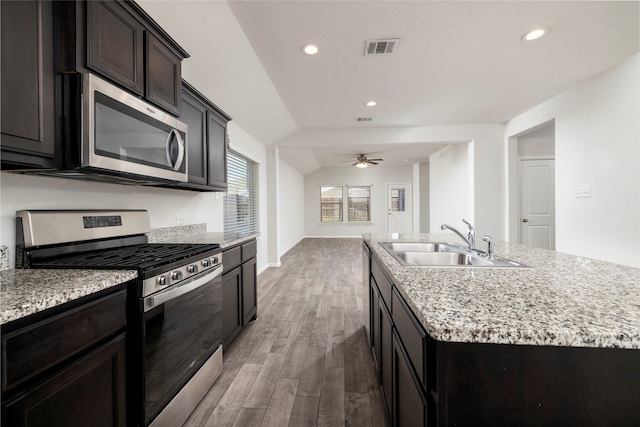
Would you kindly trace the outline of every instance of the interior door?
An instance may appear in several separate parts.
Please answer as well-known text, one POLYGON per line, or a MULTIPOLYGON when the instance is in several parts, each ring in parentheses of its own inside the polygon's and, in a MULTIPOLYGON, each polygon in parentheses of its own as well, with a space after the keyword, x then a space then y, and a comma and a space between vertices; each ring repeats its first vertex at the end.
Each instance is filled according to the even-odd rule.
POLYGON ((530 246, 555 250, 555 161, 551 159, 545 159, 527 160, 523 159, 520 163, 520 207, 521 243, 530 246))
POLYGON ((387 231, 390 233, 412 233, 411 212, 411 189, 410 184, 404 184, 387 184, 387 199, 388 221, 387 231))

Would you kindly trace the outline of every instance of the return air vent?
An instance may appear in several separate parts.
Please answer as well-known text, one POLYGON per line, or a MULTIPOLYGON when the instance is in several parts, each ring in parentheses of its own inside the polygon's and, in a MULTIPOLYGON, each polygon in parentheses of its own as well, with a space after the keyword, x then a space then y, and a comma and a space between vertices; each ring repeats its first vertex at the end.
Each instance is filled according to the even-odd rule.
POLYGON ((399 39, 385 39, 383 40, 367 40, 365 48, 365 56, 380 55, 389 55, 393 54, 399 42, 399 39))
POLYGON ((356 117, 355 121, 359 123, 366 122, 370 122, 372 121, 372 117, 356 117))

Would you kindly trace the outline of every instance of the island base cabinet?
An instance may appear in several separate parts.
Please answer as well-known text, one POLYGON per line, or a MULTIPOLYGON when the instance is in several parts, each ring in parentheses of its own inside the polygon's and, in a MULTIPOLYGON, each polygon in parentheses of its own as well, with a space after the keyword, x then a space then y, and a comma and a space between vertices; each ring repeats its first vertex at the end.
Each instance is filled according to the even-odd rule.
POLYGON ((126 426, 126 398, 125 335, 122 334, 80 359, 52 377, 29 389, 3 404, 3 417, 7 426, 20 427, 103 427, 126 426))
POLYGON ((393 337, 393 412, 392 427, 415 427, 433 425, 432 421, 427 425, 428 410, 427 401, 421 387, 420 382, 416 377, 410 365, 409 359, 400 342, 398 336, 394 332, 393 337))
POLYGON ((456 426, 487 425, 554 426, 640 426, 640 351, 624 349, 535 346, 496 344, 438 343, 439 377, 438 381, 440 402, 439 425, 456 426))

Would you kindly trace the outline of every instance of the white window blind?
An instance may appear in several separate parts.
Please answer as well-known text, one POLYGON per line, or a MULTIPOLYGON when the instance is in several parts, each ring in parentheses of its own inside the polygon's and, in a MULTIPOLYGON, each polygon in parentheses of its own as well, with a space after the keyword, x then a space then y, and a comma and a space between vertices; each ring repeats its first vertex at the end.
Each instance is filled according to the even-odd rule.
POLYGON ((351 186, 347 188, 348 198, 348 222, 367 222, 371 221, 370 214, 370 186, 351 186))
POLYGON ((343 188, 340 186, 320 186, 320 193, 321 215, 321 222, 343 222, 343 217, 342 213, 343 209, 343 188))
POLYGON ((259 164, 235 151, 229 149, 227 161, 227 173, 228 189, 223 198, 224 210, 224 229, 225 235, 235 236, 233 235, 243 236, 260 232, 259 222, 259 164))

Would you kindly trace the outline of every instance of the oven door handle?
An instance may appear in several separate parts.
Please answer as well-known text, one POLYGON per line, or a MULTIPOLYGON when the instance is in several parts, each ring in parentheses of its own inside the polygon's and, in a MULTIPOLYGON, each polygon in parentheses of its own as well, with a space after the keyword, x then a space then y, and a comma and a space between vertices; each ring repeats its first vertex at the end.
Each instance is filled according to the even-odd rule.
POLYGON ((194 290, 206 284, 216 277, 220 276, 223 270, 223 266, 221 263, 219 266, 202 276, 170 288, 164 290, 143 299, 143 311, 146 312, 160 305, 194 290))

